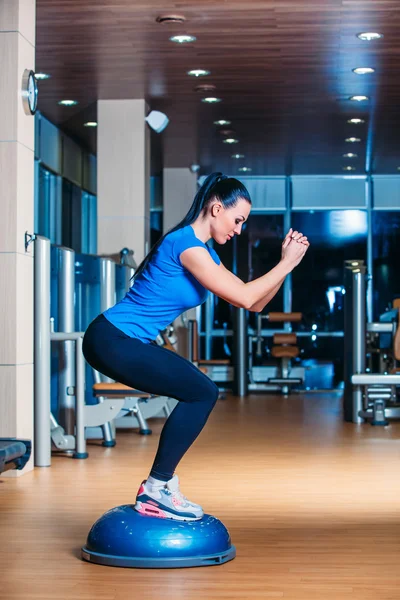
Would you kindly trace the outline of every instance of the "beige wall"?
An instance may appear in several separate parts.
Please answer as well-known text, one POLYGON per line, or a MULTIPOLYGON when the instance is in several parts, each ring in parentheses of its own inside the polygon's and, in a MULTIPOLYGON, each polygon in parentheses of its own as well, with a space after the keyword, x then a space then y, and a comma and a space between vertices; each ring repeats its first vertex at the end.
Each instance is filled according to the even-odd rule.
MULTIPOLYGON (((24 69, 34 69, 35 53, 35 0, 1 0, 0 5, 0 55, 1 59, 0 102, 0 269, 0 437, 19 437, 33 439, 33 261, 32 250, 26 253, 24 243, 25 232, 33 233, 34 219, 34 118, 24 114, 21 97, 21 82, 24 69)), ((18 476, 20 471, 11 471, 1 476, 18 476)), ((33 463, 32 458, 23 472, 31 470, 33 463)))
POLYGON ((145 100, 98 100, 98 155, 97 159, 98 221, 98 254, 113 254, 119 252, 124 246, 134 250, 136 263, 140 262, 147 251, 150 239, 150 133, 145 120, 147 109, 145 100))
POLYGON ((165 168, 163 171, 163 227, 164 233, 181 221, 188 211, 194 199, 196 192, 196 184, 197 178, 196 174, 192 173, 189 168, 165 168))

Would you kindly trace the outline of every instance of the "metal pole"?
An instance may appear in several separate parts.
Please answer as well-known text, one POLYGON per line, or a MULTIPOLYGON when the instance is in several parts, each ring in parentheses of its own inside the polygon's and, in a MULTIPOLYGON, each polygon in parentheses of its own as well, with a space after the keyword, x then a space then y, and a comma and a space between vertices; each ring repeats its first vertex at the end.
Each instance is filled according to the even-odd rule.
POLYGON ((367 321, 371 323, 374 319, 373 310, 373 235, 372 216, 373 194, 373 187, 372 178, 369 174, 366 181, 367 214, 368 223, 367 224, 367 289, 366 293, 367 311, 367 321))
POLYGON ((211 360, 212 356, 213 327, 214 313, 214 295, 211 293, 208 294, 205 305, 205 360, 211 360))
POLYGON ((76 374, 76 388, 75 392, 76 404, 75 408, 76 426, 76 441, 74 457, 75 458, 83 459, 88 457, 88 453, 86 452, 85 431, 85 424, 84 420, 85 414, 85 362, 82 350, 83 337, 78 337, 75 342, 76 374))
POLYGON ((247 316, 245 308, 235 308, 235 326, 234 330, 235 334, 235 353, 234 351, 235 394, 241 397, 246 396, 248 392, 248 346, 247 323, 247 316))
MULTIPOLYGON (((291 179, 288 175, 285 180, 285 190, 286 208, 284 216, 284 235, 286 235, 289 230, 291 226, 291 208, 292 202, 291 198, 292 190, 291 179)), ((283 312, 292 312, 292 274, 290 273, 285 279, 283 286, 283 312)), ((290 323, 285 323, 283 328, 290 330, 290 323)))
MULTIPOLYGON (((116 264, 113 260, 106 258, 100 258, 100 310, 103 312, 114 305, 116 301, 116 264)), ((103 445, 109 447, 114 446, 115 444, 114 435, 111 423, 107 422, 101 426, 103 434, 103 445)), ((102 380, 105 382, 112 382, 112 379, 102 375, 102 380)), ((103 402, 103 398, 98 398, 99 403, 103 402)), ((127 271, 131 271, 128 268, 127 271)))
POLYGON ((50 396, 51 374, 50 343, 50 240, 40 236, 36 236, 34 244, 34 462, 37 467, 51 466, 51 449, 50 426, 51 400, 50 396))
POLYGON ((365 266, 361 264, 352 267, 348 260, 344 270, 345 296, 345 307, 344 320, 345 324, 344 347, 344 417, 346 421, 359 424, 365 421, 359 414, 363 407, 362 400, 362 391, 360 386, 353 386, 351 379, 353 374, 365 372, 366 324, 365 266))
POLYGON ((136 270, 131 267, 125 266, 125 291, 128 291, 132 285, 133 283, 132 278, 134 275, 135 271, 136 270))
POLYGON ((103 312, 115 304, 116 298, 116 282, 115 263, 112 259, 102 258, 100 260, 100 310, 103 312))
MULTIPOLYGON (((353 334, 354 338, 353 353, 353 374, 365 373, 366 351, 366 300, 365 277, 365 268, 361 268, 353 271, 353 334)), ((362 396, 362 388, 354 385, 352 401, 353 423, 361 423, 365 420, 359 414, 363 407, 362 396)))
MULTIPOLYGON (((59 420, 68 435, 74 435, 75 416, 74 412, 75 408, 75 373, 74 344, 71 340, 60 343, 59 350, 59 379, 58 394, 59 420)), ((75 331, 75 316, 74 312, 75 300, 75 252, 67 247, 58 247, 59 265, 58 292, 58 312, 59 316, 58 325, 59 332, 69 333, 75 331)))

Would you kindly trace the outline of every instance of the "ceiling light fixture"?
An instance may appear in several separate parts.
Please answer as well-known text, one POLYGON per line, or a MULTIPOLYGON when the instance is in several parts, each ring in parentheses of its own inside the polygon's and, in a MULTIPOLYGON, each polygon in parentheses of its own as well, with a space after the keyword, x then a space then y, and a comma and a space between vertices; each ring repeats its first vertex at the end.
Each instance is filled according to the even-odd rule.
POLYGON ((347 153, 343 154, 343 157, 348 158, 357 158, 358 156, 357 154, 353 153, 347 153))
POLYGON ((186 20, 185 16, 172 14, 168 14, 166 15, 161 15, 156 18, 156 22, 163 24, 176 23, 183 24, 186 20))
POLYGON ((345 171, 352 171, 356 170, 355 167, 351 166, 344 166, 343 169, 345 171))
POLYGON ((369 100, 369 97, 364 95, 354 95, 349 98, 349 100, 354 101, 360 102, 369 100))
POLYGON ((212 97, 207 97, 202 99, 202 102, 209 103, 216 103, 221 102, 221 100, 220 98, 212 97))
POLYGON ((375 69, 370 67, 358 67, 351 70, 356 74, 361 75, 363 75, 373 73, 375 72, 375 69))
POLYGON ((66 106, 71 107, 69 106, 74 106, 78 104, 78 101, 74 100, 62 100, 58 102, 59 105, 66 106))
POLYGON ((98 123, 93 121, 89 121, 89 122, 84 123, 84 126, 90 128, 94 128, 98 126, 98 123))
POLYGON ((225 120, 217 120, 219 121, 214 121, 214 124, 220 126, 222 126, 231 125, 231 121, 225 120))
POLYGON ((347 121, 347 122, 353 124, 360 124, 365 123, 365 120, 364 120, 360 118, 352 118, 347 121))
POLYGON ((354 143, 361 142, 361 139, 360 138, 352 137, 348 137, 350 138, 346 138, 345 141, 346 142, 350 143, 354 143))
POLYGON ((238 140, 234 138, 227 138, 223 140, 223 143, 230 144, 234 144, 238 143, 239 140, 238 140))
POLYGON ((170 37, 170 41, 181 44, 194 42, 197 38, 195 36, 187 35, 177 35, 170 37))
POLYGON ((251 172, 252 170, 251 168, 247 167, 240 167, 238 170, 241 172, 251 172))
POLYGON ((46 80, 51 78, 51 75, 44 73, 35 73, 35 78, 38 80, 46 80))
POLYGON ((377 32, 362 32, 358 34, 357 33, 357 37, 361 40, 366 41, 371 41, 383 38, 383 34, 381 34, 377 32))
POLYGON ((243 154, 233 154, 231 157, 231 158, 238 159, 244 158, 246 156, 243 154))
POLYGON ((197 69, 193 70, 191 70, 186 73, 190 76, 199 77, 207 76, 211 74, 211 72, 207 70, 197 69))
POLYGON ((194 91, 199 92, 211 92, 215 90, 216 88, 217 87, 213 84, 201 84, 197 86, 196 86, 194 90, 194 91))

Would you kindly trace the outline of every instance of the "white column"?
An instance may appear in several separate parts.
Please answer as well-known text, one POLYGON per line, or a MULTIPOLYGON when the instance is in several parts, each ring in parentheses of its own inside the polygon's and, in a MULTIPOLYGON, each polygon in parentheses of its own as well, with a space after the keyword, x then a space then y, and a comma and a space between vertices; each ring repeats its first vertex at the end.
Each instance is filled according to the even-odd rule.
POLYGON ((187 213, 194 199, 196 192, 196 184, 197 178, 196 174, 192 173, 189 168, 164 168, 163 173, 163 227, 164 233, 180 222, 187 213))
MULTIPOLYGON (((21 85, 24 69, 34 69, 35 53, 35 0, 0 0, 0 55, 1 59, 0 100, 0 280, 0 437, 16 437, 33 439, 33 263, 32 250, 26 253, 24 242, 25 232, 33 233, 34 212, 34 118, 24 114, 21 96, 21 85)), ((13 470, 3 475, 16 476, 22 472, 13 470)), ((33 469, 31 460, 23 472, 33 469)))
POLYGON ((98 206, 98 254, 115 254, 124 247, 133 248, 137 264, 143 259, 149 248, 150 236, 150 132, 145 120, 147 109, 145 101, 140 99, 137 100, 98 100, 97 156, 98 164, 97 172, 98 206))

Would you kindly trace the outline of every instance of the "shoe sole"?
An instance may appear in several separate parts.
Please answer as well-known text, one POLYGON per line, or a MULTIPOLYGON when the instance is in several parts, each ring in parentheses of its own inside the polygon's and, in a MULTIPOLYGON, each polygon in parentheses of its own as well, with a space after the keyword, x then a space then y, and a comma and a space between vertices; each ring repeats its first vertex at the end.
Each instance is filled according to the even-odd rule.
POLYGON ((188 517, 184 515, 180 516, 170 513, 166 510, 159 508, 147 503, 143 503, 139 501, 134 505, 134 509, 141 514, 147 516, 166 519, 181 521, 194 521, 201 520, 204 515, 197 517, 188 517))

